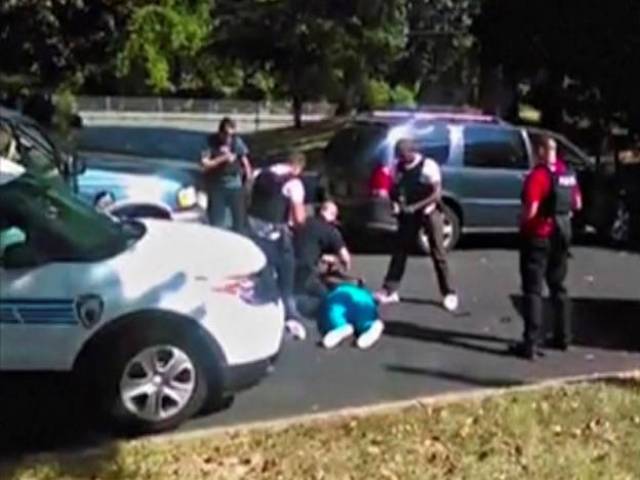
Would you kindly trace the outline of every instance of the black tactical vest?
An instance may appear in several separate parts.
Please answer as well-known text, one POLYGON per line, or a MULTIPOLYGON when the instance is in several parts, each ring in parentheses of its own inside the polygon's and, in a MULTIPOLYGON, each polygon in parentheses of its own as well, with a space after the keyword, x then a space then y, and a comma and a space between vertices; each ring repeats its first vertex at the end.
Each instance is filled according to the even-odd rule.
POLYGON ((432 185, 426 184, 422 181, 422 172, 425 159, 423 158, 416 165, 409 169, 401 169, 398 174, 397 187, 396 185, 398 201, 404 199, 405 204, 410 204, 418 202, 424 199, 432 193, 434 187, 432 185))
POLYGON ((552 186, 550 194, 542 203, 541 208, 543 215, 547 217, 568 216, 572 210, 574 188, 577 186, 577 178, 574 172, 568 166, 565 172, 561 173, 553 172, 545 166, 547 170, 551 176, 552 186))
POLYGON ((250 207, 248 211, 249 215, 253 217, 270 223, 279 224, 286 223, 288 220, 290 201, 282 192, 284 185, 296 176, 290 174, 282 175, 278 175, 269 169, 266 169, 259 173, 254 182, 250 207))

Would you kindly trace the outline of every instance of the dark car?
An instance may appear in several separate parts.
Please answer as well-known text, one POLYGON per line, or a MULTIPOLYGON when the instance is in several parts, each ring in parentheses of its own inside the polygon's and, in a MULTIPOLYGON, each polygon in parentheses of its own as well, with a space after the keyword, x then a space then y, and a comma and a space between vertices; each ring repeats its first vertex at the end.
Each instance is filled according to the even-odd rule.
MULTIPOLYGON (((475 113, 380 111, 358 117, 352 123, 336 133, 326 149, 326 170, 328 194, 334 198, 341 207, 343 225, 349 230, 362 231, 366 230, 391 231, 397 229, 388 195, 394 168, 393 146, 401 138, 412 138, 420 153, 439 162, 443 175, 443 203, 445 246, 452 249, 464 232, 517 232, 521 202, 520 198, 523 180, 534 162, 532 146, 540 135, 550 135, 557 141, 559 156, 576 170, 583 192, 585 208, 575 221, 580 226, 593 223, 590 210, 596 170, 595 162, 564 137, 555 133, 539 129, 515 126, 494 117, 475 113)), ((423 250, 429 250, 426 235, 421 231, 417 243, 423 250)))

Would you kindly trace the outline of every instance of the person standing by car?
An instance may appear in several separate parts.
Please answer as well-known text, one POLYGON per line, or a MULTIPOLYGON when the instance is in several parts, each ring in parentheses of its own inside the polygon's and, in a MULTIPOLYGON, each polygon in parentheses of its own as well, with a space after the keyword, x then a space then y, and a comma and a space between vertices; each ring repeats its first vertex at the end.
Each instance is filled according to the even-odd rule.
POLYGON ((210 136, 208 140, 208 148, 202 155, 201 162, 204 172, 207 185, 208 205, 208 215, 210 224, 216 226, 224 226, 227 208, 231 211, 233 231, 244 233, 246 229, 246 196, 243 186, 243 179, 250 179, 252 175, 248 155, 249 151, 242 139, 237 135, 235 122, 230 117, 226 117, 221 120, 217 133, 210 136))
POLYGON ((255 177, 251 194, 251 201, 248 211, 248 222, 252 238, 264 252, 268 263, 277 278, 280 293, 284 303, 287 329, 296 337, 305 339, 306 331, 300 322, 302 318, 296 306, 294 295, 295 271, 295 259, 293 241, 293 234, 306 222, 305 199, 305 188, 300 176, 306 164, 306 159, 303 153, 291 153, 286 162, 278 163, 260 171, 255 177))
POLYGON ((545 136, 540 138, 536 150, 538 163, 527 176, 523 188, 522 199, 523 207, 520 222, 521 245, 520 250, 520 272, 522 285, 524 330, 523 340, 512 348, 513 353, 531 360, 540 354, 541 331, 543 316, 542 290, 545 278, 549 289, 554 309, 554 325, 553 346, 565 351, 571 342, 571 310, 565 282, 568 270, 568 259, 572 233, 571 228, 572 213, 582 208, 582 198, 575 173, 562 161, 558 159, 556 142, 553 138, 545 136))
POLYGON ((394 250, 384 282, 382 291, 378 292, 377 297, 381 304, 399 302, 398 290, 405 271, 408 254, 415 246, 417 236, 421 228, 425 229, 430 244, 431 256, 435 270, 444 308, 449 311, 455 311, 458 307, 459 300, 451 281, 443 240, 443 222, 439 204, 441 196, 441 173, 439 165, 433 160, 422 156, 415 149, 411 139, 402 139, 396 144, 397 172, 391 195, 395 212, 398 217, 398 229, 394 250))

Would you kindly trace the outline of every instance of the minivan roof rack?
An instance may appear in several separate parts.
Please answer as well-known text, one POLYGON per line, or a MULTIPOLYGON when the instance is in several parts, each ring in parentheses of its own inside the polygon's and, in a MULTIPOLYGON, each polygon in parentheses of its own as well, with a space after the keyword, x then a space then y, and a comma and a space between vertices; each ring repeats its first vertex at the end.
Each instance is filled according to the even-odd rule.
POLYGON ((410 119, 433 120, 450 120, 480 122, 491 123, 500 123, 501 121, 498 117, 490 115, 483 114, 480 110, 471 108, 461 107, 435 106, 424 106, 426 107, 395 109, 374 110, 369 115, 374 118, 385 119, 410 119))

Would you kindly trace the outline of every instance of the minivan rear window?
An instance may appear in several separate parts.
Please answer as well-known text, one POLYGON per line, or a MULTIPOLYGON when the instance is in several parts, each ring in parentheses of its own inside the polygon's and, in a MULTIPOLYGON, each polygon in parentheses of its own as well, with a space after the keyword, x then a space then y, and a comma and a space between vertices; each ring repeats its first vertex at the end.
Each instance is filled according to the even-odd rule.
POLYGON ((326 158, 328 162, 345 165, 344 164, 355 162, 371 162, 378 163, 387 159, 384 158, 387 154, 385 142, 387 136, 388 128, 386 125, 377 125, 373 124, 361 125, 356 124, 341 130, 335 134, 328 146, 326 152, 326 158))

